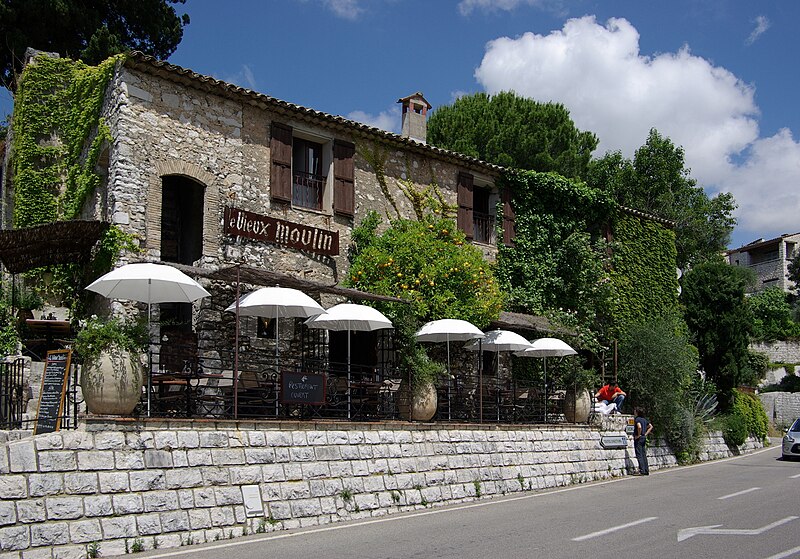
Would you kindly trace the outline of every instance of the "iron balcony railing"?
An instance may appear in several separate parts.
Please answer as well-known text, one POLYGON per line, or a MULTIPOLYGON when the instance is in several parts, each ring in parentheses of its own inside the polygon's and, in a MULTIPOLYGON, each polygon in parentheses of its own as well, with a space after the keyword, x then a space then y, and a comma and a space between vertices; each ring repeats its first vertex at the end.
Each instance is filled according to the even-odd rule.
POLYGON ((302 207, 321 211, 324 188, 327 180, 325 176, 296 171, 292 174, 294 178, 293 182, 292 201, 294 206, 302 207))
POLYGON ((490 214, 485 214, 473 211, 473 221, 474 225, 473 236, 473 241, 488 244, 495 244, 496 240, 495 225, 495 218, 490 214))

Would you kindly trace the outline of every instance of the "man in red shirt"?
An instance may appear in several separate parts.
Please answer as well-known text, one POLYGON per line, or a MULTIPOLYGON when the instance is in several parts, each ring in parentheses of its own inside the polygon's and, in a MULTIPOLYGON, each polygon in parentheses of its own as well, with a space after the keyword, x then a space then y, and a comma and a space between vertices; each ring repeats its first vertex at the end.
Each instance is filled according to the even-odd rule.
POLYGON ((595 396, 597 400, 606 404, 612 403, 616 404, 616 409, 610 413, 621 413, 621 407, 626 395, 619 387, 616 381, 611 381, 599 389, 595 396))

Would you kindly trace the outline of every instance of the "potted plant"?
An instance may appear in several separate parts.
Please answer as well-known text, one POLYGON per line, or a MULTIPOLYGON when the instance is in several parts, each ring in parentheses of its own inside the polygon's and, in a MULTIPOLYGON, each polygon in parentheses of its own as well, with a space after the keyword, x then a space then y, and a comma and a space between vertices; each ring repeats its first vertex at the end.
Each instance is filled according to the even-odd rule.
POLYGON ((112 415, 127 415, 132 412, 140 398, 144 377, 145 352, 147 345, 146 327, 140 322, 129 322, 116 318, 99 318, 93 315, 79 331, 73 346, 76 352, 83 361, 80 378, 80 383, 88 411, 95 414, 112 415))
POLYGON ((563 412, 567 421, 574 423, 587 422, 593 404, 590 389, 595 386, 597 378, 595 371, 590 369, 584 369, 579 362, 570 362, 562 378, 565 389, 563 405, 563 412))

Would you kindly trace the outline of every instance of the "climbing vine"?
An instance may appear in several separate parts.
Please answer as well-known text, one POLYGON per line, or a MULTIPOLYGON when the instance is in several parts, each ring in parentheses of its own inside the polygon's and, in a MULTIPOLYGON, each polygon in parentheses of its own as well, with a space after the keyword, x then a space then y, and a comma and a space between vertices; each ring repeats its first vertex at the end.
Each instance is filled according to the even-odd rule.
POLYGON ((618 212, 612 224, 613 240, 611 244, 612 253, 610 277, 614 295, 610 302, 609 310, 613 324, 612 335, 618 334, 629 325, 674 315, 678 308, 678 280, 676 270, 676 252, 674 231, 652 221, 618 212))
POLYGON ((41 55, 26 67, 18 83, 13 120, 14 143, 11 158, 11 166, 14 179, 14 211, 13 218, 15 227, 26 227, 78 217, 87 197, 101 180, 95 169, 104 144, 110 140, 110 132, 100 116, 106 90, 116 64, 122 55, 110 58, 94 67, 78 61, 41 55))
MULTIPOLYGON (((111 133, 101 116, 106 91, 117 64, 125 55, 112 57, 96 66, 89 66, 80 61, 41 55, 25 68, 19 80, 12 123, 13 141, 10 161, 14 187, 13 225, 19 228, 79 218, 89 196, 102 182, 96 169, 101 154, 111 140, 111 133)), ((54 280, 49 291, 75 303, 81 278, 89 271, 100 273, 109 269, 122 250, 138 250, 137 238, 111 226, 99 243, 92 264, 88 269, 72 264, 52 268, 54 280)))

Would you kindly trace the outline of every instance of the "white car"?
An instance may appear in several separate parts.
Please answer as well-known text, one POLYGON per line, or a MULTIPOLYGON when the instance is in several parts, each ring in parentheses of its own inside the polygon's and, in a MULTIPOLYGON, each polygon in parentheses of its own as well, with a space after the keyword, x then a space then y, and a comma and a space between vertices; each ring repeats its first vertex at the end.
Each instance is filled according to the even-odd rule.
POLYGON ((784 437, 782 443, 782 459, 788 459, 796 457, 800 457, 800 418, 798 418, 788 430, 784 437))

